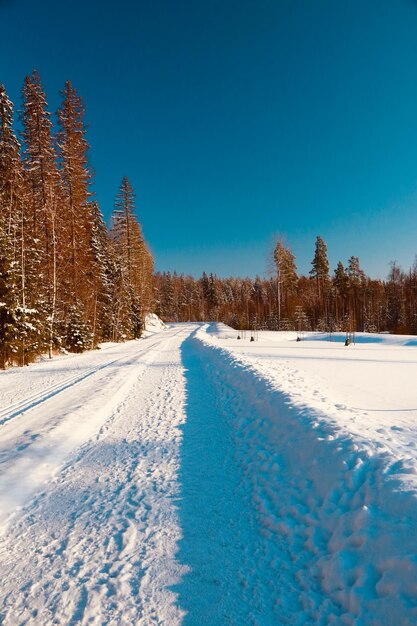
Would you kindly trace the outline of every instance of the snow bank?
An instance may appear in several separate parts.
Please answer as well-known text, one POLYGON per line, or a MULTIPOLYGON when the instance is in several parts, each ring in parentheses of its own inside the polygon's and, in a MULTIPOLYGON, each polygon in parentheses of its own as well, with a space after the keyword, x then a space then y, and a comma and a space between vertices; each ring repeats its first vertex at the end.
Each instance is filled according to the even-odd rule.
POLYGON ((151 313, 146 316, 145 321, 145 330, 143 334, 144 338, 154 334, 166 329, 166 326, 162 320, 154 313, 151 313))
MULTIPOLYGON (((411 625, 417 623, 417 559, 415 555, 415 529, 417 525, 416 471, 414 441, 409 442, 412 450, 401 456, 400 447, 395 448, 395 456, 388 447, 367 438, 365 430, 352 434, 325 411, 309 404, 315 390, 308 386, 308 376, 303 377, 305 402, 279 388, 277 370, 268 376, 268 367, 261 371, 251 357, 249 342, 238 348, 227 346, 230 329, 217 326, 211 336, 201 329, 197 334, 207 361, 211 379, 223 387, 224 411, 234 423, 237 453, 246 476, 252 499, 264 537, 263 554, 269 565, 270 586, 277 586, 275 613, 277 624, 349 624, 373 626, 411 625), (218 339, 223 332, 223 342, 218 339)), ((279 360, 279 350, 270 348, 268 364, 279 360)), ((321 365, 318 357, 312 365, 317 369, 321 365)))

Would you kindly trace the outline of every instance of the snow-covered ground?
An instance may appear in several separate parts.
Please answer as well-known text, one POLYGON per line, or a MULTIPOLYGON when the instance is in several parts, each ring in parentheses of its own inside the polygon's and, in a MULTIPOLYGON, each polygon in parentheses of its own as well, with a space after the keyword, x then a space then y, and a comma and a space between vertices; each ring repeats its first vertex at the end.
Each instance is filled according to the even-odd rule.
POLYGON ((2 396, 6 397, 13 379, 15 404, 4 411, 1 440, 0 506, 3 536, 0 545, 2 607, 0 621, 5 624, 70 624, 83 623, 152 624, 156 615, 163 615, 167 623, 178 623, 181 612, 174 604, 168 586, 179 579, 181 568, 173 559, 180 530, 172 497, 177 491, 176 475, 178 464, 180 433, 177 426, 185 420, 182 409, 184 389, 179 347, 191 329, 175 328, 143 340, 128 342, 106 350, 35 365, 25 370, 5 372, 0 378, 2 396), (40 388, 36 406, 25 389, 40 388), (16 411, 17 393, 26 398, 16 411), (51 392, 53 378, 58 386, 51 392), (15 511, 26 502, 26 508, 15 511))
POLYGON ((329 338, 326 334, 307 333, 303 341, 297 342, 295 333, 260 332, 258 341, 250 342, 250 333, 242 340, 229 328, 219 323, 198 334, 205 344, 222 353, 234 380, 239 380, 246 407, 241 408, 248 421, 251 462, 256 468, 252 494, 267 530, 275 539, 285 536, 287 557, 299 586, 297 592, 304 607, 299 617, 289 617, 282 623, 340 624, 417 624, 417 352, 415 337, 357 334, 355 345, 344 346, 344 334, 329 338))
POLYGON ((294 333, 259 333, 259 341, 237 340, 237 333, 224 325, 179 324, 163 329, 156 318, 148 321, 146 338, 0 373, 0 623, 9 626, 20 624, 118 624, 186 626, 305 624, 406 625, 417 624, 417 350, 415 338, 362 335, 349 347, 316 333, 296 343, 294 333))
MULTIPOLYGON (((336 431, 342 430, 355 436, 355 440, 369 446, 380 453, 389 453, 391 460, 409 461, 413 466, 417 458, 417 337, 377 334, 357 333, 354 345, 344 346, 345 336, 342 332, 330 337, 324 333, 305 333, 302 342, 296 342, 297 333, 260 331, 255 342, 250 341, 251 333, 247 332, 244 340, 237 340, 237 333, 225 325, 212 325, 205 337, 216 337, 215 345, 225 348, 239 358, 240 362, 248 364, 278 389, 291 396, 291 406, 297 409, 315 409, 317 415, 321 414, 336 431)), ((414 480, 415 472, 406 472, 409 486, 417 486, 414 480)))

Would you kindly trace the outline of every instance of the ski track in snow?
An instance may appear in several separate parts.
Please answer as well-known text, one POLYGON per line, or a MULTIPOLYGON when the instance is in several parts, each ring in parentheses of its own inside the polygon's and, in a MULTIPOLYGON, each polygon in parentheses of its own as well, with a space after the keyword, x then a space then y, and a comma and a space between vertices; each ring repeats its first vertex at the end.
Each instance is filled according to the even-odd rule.
MULTIPOLYGON (((230 330, 218 325, 177 324, 158 335, 96 353, 35 365, 33 370, 7 372, 0 379, 0 391, 8 406, 3 405, 0 432, 0 622, 3 626, 57 624, 201 626, 337 625, 366 626, 410 626, 417 623, 417 559, 415 555, 415 529, 417 525, 416 466, 408 404, 399 402, 400 420, 397 430, 371 422, 359 391, 333 402, 332 391, 314 371, 306 371, 285 359, 285 345, 278 358, 226 340, 230 330), (6 381, 21 382, 26 373, 29 387, 11 390, 6 381)), ((367 396, 376 412, 378 396, 367 396)))
POLYGON ((174 605, 175 595, 164 589, 179 578, 182 570, 173 557, 179 532, 174 508, 170 499, 176 490, 175 480, 180 432, 176 427, 183 419, 181 408, 182 372, 177 354, 183 331, 169 331, 152 343, 159 345, 157 350, 147 349, 152 356, 141 375, 136 376, 126 395, 92 440, 84 445, 41 494, 37 496, 0 544, 0 558, 2 565, 2 624, 152 624, 161 622, 161 616, 170 624, 180 623, 181 610, 174 605))

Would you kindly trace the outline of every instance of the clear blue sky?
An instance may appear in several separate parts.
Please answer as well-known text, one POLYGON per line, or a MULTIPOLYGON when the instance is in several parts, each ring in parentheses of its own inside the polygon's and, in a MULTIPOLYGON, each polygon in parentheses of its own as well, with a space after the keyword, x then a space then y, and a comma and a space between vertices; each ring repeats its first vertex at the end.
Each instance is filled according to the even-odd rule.
POLYGON ((274 232, 285 234, 295 253, 301 271, 308 272, 317 233, 327 241, 331 266, 355 253, 366 271, 376 276, 386 276, 390 259, 396 259, 407 269, 417 253, 417 0, 120 0, 116 2, 0 0, 0 80, 17 106, 23 79, 35 66, 41 75, 52 110, 56 110, 63 81, 70 79, 86 103, 92 166, 96 170, 95 191, 106 218, 110 215, 113 199, 123 174, 129 177, 137 193, 138 214, 155 256, 157 269, 198 274, 204 270, 222 275, 264 274, 274 232))

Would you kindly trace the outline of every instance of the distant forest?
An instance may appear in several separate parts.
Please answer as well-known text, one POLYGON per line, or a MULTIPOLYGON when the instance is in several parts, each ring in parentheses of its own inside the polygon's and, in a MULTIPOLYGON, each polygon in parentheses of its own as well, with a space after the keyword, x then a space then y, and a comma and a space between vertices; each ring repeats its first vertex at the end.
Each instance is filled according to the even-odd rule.
POLYGON ((120 341, 141 337, 147 312, 155 311, 164 321, 222 321, 238 329, 296 330, 390 332, 417 335, 417 263, 406 274, 393 262, 387 280, 374 280, 365 275, 356 256, 351 256, 346 265, 340 261, 334 271, 330 270, 325 241, 317 236, 310 276, 298 276, 295 257, 284 241, 277 239, 274 251, 270 278, 221 278, 209 273, 199 278, 173 273, 154 273, 153 259, 135 212, 134 190, 125 176, 116 194, 110 229, 106 226, 100 209, 92 194, 92 182, 82 100, 68 80, 61 93, 61 105, 53 122, 39 75, 36 71, 24 81, 16 134, 13 108, 4 87, 0 85, 0 368, 27 364, 40 355, 65 351, 80 352, 104 341, 120 341))
POLYGON ((346 265, 340 261, 334 271, 330 271, 327 255, 327 246, 321 237, 317 237, 310 276, 298 275, 294 256, 288 247, 279 239, 273 252, 273 269, 269 278, 219 278, 212 274, 203 276, 197 280, 190 276, 178 275, 174 273, 157 273, 154 278, 156 295, 155 310, 163 319, 174 321, 200 321, 205 320, 222 321, 236 329, 317 331, 328 332, 344 331, 387 332, 403 334, 417 334, 417 262, 406 274, 393 261, 387 280, 375 280, 365 275, 356 256, 351 256, 346 265))

